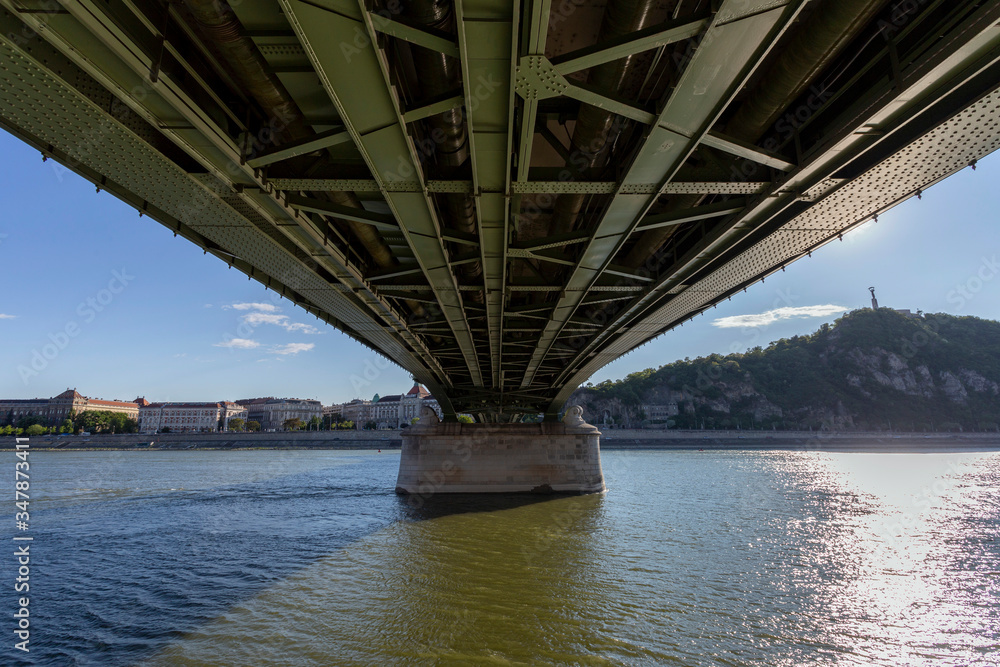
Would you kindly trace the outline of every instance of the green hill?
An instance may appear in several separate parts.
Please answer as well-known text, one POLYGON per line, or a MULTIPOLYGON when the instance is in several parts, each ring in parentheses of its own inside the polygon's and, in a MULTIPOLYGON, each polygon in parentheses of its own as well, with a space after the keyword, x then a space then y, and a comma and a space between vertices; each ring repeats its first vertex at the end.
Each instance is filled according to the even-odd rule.
POLYGON ((1000 322, 944 314, 906 315, 887 308, 856 310, 811 334, 775 341, 765 348, 756 347, 742 354, 717 355, 681 361, 634 373, 621 380, 585 386, 575 393, 570 402, 582 405, 590 422, 603 423, 606 414, 616 425, 681 428, 719 428, 946 431, 953 430, 997 430, 1000 423, 1000 322))

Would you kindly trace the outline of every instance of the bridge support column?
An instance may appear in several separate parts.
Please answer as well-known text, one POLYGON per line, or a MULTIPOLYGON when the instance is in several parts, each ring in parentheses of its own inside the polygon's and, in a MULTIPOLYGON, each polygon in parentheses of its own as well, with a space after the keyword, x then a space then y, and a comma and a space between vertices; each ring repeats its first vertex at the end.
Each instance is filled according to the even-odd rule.
POLYGON ((482 424, 436 423, 436 417, 428 423, 426 415, 417 425, 404 431, 396 492, 427 497, 439 493, 514 493, 518 492, 555 493, 592 493, 605 491, 599 446, 600 433, 596 427, 586 423, 575 413, 576 420, 568 419, 561 423, 513 424, 482 424))

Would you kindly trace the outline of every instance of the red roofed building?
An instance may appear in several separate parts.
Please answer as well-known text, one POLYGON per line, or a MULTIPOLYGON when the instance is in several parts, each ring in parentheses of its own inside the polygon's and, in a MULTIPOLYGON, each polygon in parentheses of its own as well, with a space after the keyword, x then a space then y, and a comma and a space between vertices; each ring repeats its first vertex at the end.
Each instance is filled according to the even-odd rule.
POLYGON ((42 418, 52 425, 56 425, 72 415, 78 415, 87 411, 103 411, 127 414, 129 418, 138 419, 139 407, 138 402, 113 401, 88 398, 74 389, 67 390, 49 399, 0 399, 0 422, 15 423, 23 417, 33 416, 42 418))
POLYGON ((415 381, 413 386, 406 394, 398 395, 375 396, 371 401, 356 399, 348 403, 330 406, 323 411, 332 414, 340 414, 345 419, 355 421, 355 428, 362 429, 366 423, 373 422, 378 429, 394 429, 408 427, 414 419, 419 417, 422 407, 426 406, 431 408, 442 418, 442 412, 438 403, 426 388, 415 381))
POLYGON ((429 391, 417 382, 415 380, 414 386, 406 393, 405 397, 412 398, 425 399, 431 397, 431 395, 429 391))

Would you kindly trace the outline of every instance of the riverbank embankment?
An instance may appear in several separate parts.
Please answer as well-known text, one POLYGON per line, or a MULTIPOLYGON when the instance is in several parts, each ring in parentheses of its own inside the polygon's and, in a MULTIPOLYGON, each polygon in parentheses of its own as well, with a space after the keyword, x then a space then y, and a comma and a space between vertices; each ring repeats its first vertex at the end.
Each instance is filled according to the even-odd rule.
MULTIPOLYGON (((601 449, 775 450, 810 451, 970 451, 1000 449, 1000 433, 986 433, 797 432, 605 429, 601 437, 601 449)), ((296 449, 400 449, 401 431, 321 431, 316 432, 248 433, 174 433, 150 435, 132 434, 78 436, 43 436, 30 438, 31 449, 76 450, 296 449)), ((15 437, 0 438, 0 449, 14 449, 15 437)))

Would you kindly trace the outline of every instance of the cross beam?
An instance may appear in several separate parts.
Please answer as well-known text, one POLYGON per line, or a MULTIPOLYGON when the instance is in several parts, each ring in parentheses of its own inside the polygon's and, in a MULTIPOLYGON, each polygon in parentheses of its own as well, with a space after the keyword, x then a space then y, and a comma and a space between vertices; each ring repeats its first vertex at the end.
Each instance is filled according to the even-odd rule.
MULTIPOLYGON (((798 13, 801 2, 778 3, 766 11, 721 24, 718 18, 732 13, 732 7, 742 4, 729 0, 723 4, 688 66, 621 181, 622 185, 646 181, 650 173, 659 174, 661 184, 668 183, 707 133, 732 98, 748 79, 761 59, 798 13)), ((592 238, 566 283, 567 290, 559 297, 552 319, 541 336, 526 373, 522 379, 522 387, 529 384, 562 330, 577 311, 587 290, 606 274, 613 257, 639 225, 657 198, 618 194, 613 198, 597 225, 592 238)))

